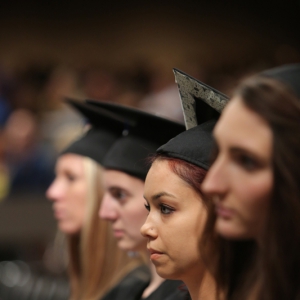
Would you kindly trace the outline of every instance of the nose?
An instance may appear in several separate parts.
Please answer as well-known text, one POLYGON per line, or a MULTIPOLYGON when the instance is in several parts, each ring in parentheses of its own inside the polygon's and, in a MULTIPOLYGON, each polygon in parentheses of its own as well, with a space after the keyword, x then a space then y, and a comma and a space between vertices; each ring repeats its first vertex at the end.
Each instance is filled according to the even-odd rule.
POLYGON ((109 221, 114 221, 118 218, 118 214, 114 201, 110 196, 108 192, 105 192, 103 196, 99 211, 98 215, 99 215, 100 218, 109 221))
POLYGON ((202 191, 207 195, 210 196, 217 195, 222 196, 220 195, 225 194, 228 187, 229 174, 226 170, 226 163, 224 158, 222 158, 218 157, 213 164, 209 170, 201 186, 202 191))
POLYGON ((49 187, 46 192, 46 196, 49 200, 53 201, 57 201, 58 200, 62 197, 63 193, 63 190, 56 177, 49 187))
POLYGON ((157 231, 151 219, 150 212, 145 222, 142 226, 140 230, 140 231, 142 235, 143 236, 149 239, 155 239, 157 236, 157 231))

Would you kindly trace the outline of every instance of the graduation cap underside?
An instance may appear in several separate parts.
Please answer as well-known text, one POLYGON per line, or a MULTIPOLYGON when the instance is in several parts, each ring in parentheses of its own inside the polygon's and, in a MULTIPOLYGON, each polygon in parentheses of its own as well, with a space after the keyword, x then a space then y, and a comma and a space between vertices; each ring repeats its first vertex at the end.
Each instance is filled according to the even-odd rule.
POLYGON ((229 100, 227 96, 215 89, 203 83, 181 71, 177 69, 173 69, 175 80, 178 85, 180 98, 181 100, 185 123, 187 130, 207 121, 213 119, 217 119, 229 100))
POLYGON ((145 112, 134 108, 112 103, 92 100, 86 100, 87 103, 93 107, 99 107, 116 114, 125 119, 123 134, 119 139, 118 138, 109 150, 104 159, 103 166, 108 169, 118 170, 141 179, 144 181, 150 166, 147 161, 147 158, 155 153, 157 148, 185 130, 184 126, 180 123, 145 112), (129 121, 134 122, 135 126, 128 126, 129 121))
MULTIPOLYGON (((122 134, 124 126, 124 122, 128 122, 120 116, 106 110, 88 105, 84 102, 72 99, 66 99, 65 102, 80 113, 87 121, 92 126, 87 131, 64 149, 60 154, 72 153, 88 157, 102 165, 104 157, 113 144, 122 134)), ((128 121, 130 126, 134 126, 134 122, 128 121)))

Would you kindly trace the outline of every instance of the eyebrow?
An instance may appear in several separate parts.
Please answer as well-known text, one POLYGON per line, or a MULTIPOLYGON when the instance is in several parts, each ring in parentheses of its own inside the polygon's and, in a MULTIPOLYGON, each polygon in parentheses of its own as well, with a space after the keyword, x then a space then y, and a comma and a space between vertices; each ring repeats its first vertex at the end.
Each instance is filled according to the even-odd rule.
POLYGON ((121 190, 127 193, 127 194, 131 194, 126 188, 118 186, 111 186, 107 188, 108 191, 121 190))
MULTIPOLYGON (((164 196, 173 197, 171 198, 176 198, 175 196, 166 192, 161 192, 156 194, 152 196, 151 197, 152 201, 158 200, 160 197, 164 196)), ((145 196, 144 194, 145 201, 146 200, 147 200, 145 196)))
POLYGON ((229 151, 234 154, 237 153, 237 154, 242 153, 244 153, 253 157, 254 158, 258 159, 259 160, 264 160, 264 158, 260 156, 262 155, 256 153, 252 150, 251 149, 249 150, 242 147, 234 146, 235 147, 230 147, 229 151))

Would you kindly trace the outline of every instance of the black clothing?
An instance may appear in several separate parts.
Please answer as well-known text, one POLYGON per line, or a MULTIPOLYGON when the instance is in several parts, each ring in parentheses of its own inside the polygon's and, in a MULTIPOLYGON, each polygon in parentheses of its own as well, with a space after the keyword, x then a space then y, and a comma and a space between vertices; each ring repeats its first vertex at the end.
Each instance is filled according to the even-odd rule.
POLYGON ((150 295, 146 298, 142 298, 142 294, 149 284, 150 280, 150 275, 147 267, 143 266, 135 269, 131 272, 116 286, 109 291, 101 300, 183 300, 187 299, 187 290, 181 290, 181 286, 184 284, 180 281, 170 280, 166 280, 150 295))

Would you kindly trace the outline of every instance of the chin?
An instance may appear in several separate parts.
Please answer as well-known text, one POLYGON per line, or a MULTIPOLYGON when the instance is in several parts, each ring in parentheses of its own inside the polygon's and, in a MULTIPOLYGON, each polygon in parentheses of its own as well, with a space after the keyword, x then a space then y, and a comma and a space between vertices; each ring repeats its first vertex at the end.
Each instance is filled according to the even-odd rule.
POLYGON ((215 229, 217 233, 221 236, 226 239, 239 240, 243 240, 251 238, 247 233, 242 231, 240 226, 239 228, 236 227, 239 227, 229 220, 217 220, 216 222, 215 229))
POLYGON ((78 234, 80 230, 79 229, 68 226, 61 224, 59 224, 59 230, 65 234, 69 235, 73 235, 78 234))
POLYGON ((133 244, 123 240, 119 240, 118 245, 119 248, 124 251, 138 251, 137 247, 135 247, 137 246, 133 244))
POLYGON ((155 266, 157 274, 161 277, 165 279, 175 280, 179 280, 179 274, 178 274, 173 270, 171 270, 165 267, 161 266, 155 266))

